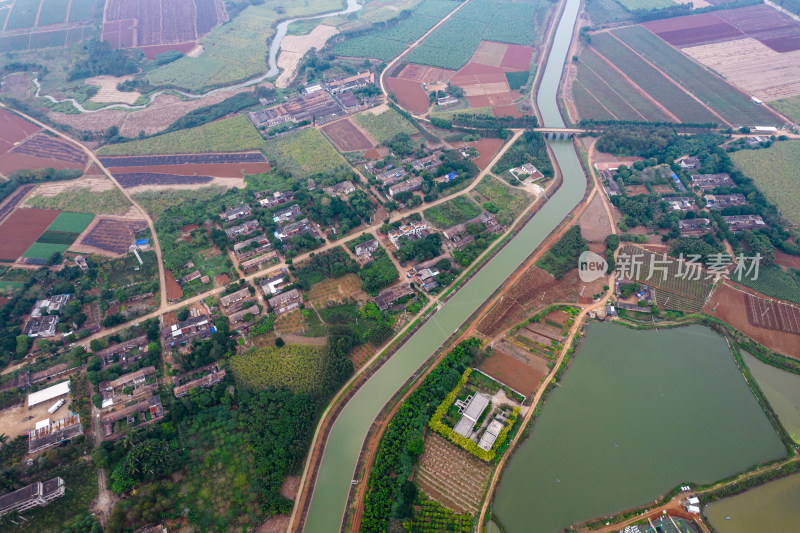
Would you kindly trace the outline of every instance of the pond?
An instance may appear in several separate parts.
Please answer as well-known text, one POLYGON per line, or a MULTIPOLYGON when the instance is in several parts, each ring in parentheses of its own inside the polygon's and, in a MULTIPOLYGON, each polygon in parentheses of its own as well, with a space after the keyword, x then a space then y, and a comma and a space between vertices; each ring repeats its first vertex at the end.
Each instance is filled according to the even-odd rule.
POLYGON ((756 531, 766 531, 781 532, 800 531, 800 473, 774 481, 729 498, 714 502, 706 507, 705 514, 718 533, 750 533, 756 531))
POLYGON ((800 443, 800 375, 794 374, 766 364, 747 352, 742 351, 742 355, 745 362, 781 423, 794 441, 800 443))
POLYGON ((560 386, 549 397, 528 441, 521 445, 509 462, 494 501, 494 512, 509 532, 556 532, 574 523, 644 505, 682 482, 708 483, 743 470, 757 463, 784 456, 785 449, 740 373, 724 339, 706 327, 696 326, 664 330, 637 331, 610 324, 590 324, 586 336, 560 386))

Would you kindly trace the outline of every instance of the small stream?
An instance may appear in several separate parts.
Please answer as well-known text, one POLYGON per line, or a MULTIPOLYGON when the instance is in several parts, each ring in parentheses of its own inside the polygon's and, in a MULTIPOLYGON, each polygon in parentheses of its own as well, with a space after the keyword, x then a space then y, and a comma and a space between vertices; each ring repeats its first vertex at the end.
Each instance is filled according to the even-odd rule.
POLYGON ((121 103, 113 104, 96 109, 86 109, 74 98, 57 99, 51 95, 41 95, 41 85, 37 77, 32 81, 36 87, 35 97, 46 99, 53 103, 70 103, 79 113, 93 113, 113 109, 136 110, 145 109, 159 96, 168 92, 172 92, 191 99, 201 99, 220 92, 231 91, 257 84, 278 75, 277 58, 282 40, 286 35, 290 24, 297 21, 318 19, 348 14, 359 11, 363 7, 358 0, 347 0, 346 6, 344 10, 284 20, 277 25, 276 33, 271 43, 268 57, 269 69, 265 74, 245 81, 219 88, 200 94, 193 94, 175 89, 167 89, 158 91, 150 95, 147 103, 138 106, 121 103))

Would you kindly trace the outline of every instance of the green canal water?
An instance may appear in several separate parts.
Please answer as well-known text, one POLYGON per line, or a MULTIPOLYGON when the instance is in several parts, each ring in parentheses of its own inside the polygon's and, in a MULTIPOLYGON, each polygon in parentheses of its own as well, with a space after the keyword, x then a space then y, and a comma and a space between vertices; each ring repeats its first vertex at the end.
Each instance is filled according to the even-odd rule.
POLYGON ((796 474, 749 490, 739 495, 714 502, 706 507, 705 513, 711 524, 718 533, 789 532, 800 532, 800 474, 796 474))
POLYGON ((784 456, 784 447, 742 377, 724 339, 706 327, 696 326, 667 330, 639 332, 610 324, 592 324, 559 388, 553 391, 529 438, 510 459, 494 501, 494 511, 509 533, 551 533, 575 523, 648 503, 681 482, 708 483, 743 470, 751 465, 784 456))
POLYGON ((800 443, 800 375, 794 374, 766 364, 747 352, 742 352, 743 359, 753 375, 785 429, 796 442, 800 443))

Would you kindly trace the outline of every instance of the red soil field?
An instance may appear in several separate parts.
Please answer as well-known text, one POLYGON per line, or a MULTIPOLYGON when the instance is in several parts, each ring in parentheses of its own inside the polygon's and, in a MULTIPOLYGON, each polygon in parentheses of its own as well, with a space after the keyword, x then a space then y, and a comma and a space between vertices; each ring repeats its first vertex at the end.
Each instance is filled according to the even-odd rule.
POLYGON ((165 271, 166 293, 168 300, 178 300, 183 298, 183 293, 182 289, 175 279, 171 271, 167 270, 165 271))
MULTIPOLYGON (((709 300, 704 307, 703 312, 720 319, 766 347, 777 352, 794 357, 800 358, 800 335, 760 327, 752 324, 747 317, 747 295, 735 288, 733 283, 729 281, 718 286, 713 292, 709 300)), ((747 289, 749 293, 754 291, 747 289)))
POLYGON ((205 35, 214 27, 219 24, 225 9, 214 0, 109 0, 106 9, 101 39, 109 41, 112 46, 117 48, 140 47, 144 50, 148 58, 153 59, 157 53, 175 49, 185 52, 193 48, 197 39, 205 35))
POLYGON ((428 83, 443 81, 448 80, 455 74, 456 71, 409 63, 405 65, 401 71, 395 76, 398 78, 428 83))
POLYGON ((775 263, 782 266, 800 269, 800 257, 790 255, 780 251, 776 251, 775 258, 775 263))
POLYGON ((7 215, 11 213, 14 209, 30 191, 36 187, 33 183, 19 186, 0 208, 0 221, 2 221, 7 215))
POLYGON ((240 178, 244 175, 265 173, 270 170, 269 162, 258 163, 241 162, 243 163, 225 163, 189 164, 113 167, 107 167, 112 174, 135 173, 155 173, 172 174, 186 176, 209 176, 221 178, 240 178))
POLYGON ((530 47, 510 44, 500 64, 500 67, 506 70, 513 71, 518 71, 522 70, 526 71, 530 70, 534 49, 530 47))
POLYGON ((478 368, 482 371, 523 394, 527 397, 534 393, 537 389, 545 373, 521 361, 502 352, 496 351, 482 363, 478 368))
POLYGON ((373 145, 369 140, 360 130, 347 119, 326 125, 321 128, 323 132, 340 151, 345 152, 373 149, 373 145))
POLYGON ((196 47, 197 43, 193 41, 182 43, 147 46, 138 47, 144 52, 147 59, 154 60, 157 55, 167 51, 175 50, 183 53, 187 53, 196 47))
POLYGON ((0 234, 2 238, 0 242, 0 260, 13 262, 21 256, 42 234, 51 223, 56 219, 60 212, 59 210, 50 210, 21 208, 17 210, 0 225, 0 234))
POLYGON ((30 136, 39 131, 38 127, 15 114, 6 110, 0 109, 0 154, 4 153, 12 148, 14 144, 30 136))
POLYGON ((420 82, 405 79, 395 78, 387 78, 386 81, 389 90, 393 92, 401 105, 417 114, 421 114, 426 112, 429 106, 429 97, 420 82))
POLYGON ((509 116, 516 118, 524 116, 524 114, 519 110, 515 104, 509 105, 493 106, 493 112, 496 117, 500 117, 509 116))
POLYGON ((473 160, 480 170, 484 170, 489 164, 493 158, 504 144, 503 139, 483 138, 478 141, 467 143, 479 152, 479 157, 473 160))
POLYGON ((752 325, 768 329, 796 334, 800 334, 800 308, 787 303, 775 301, 771 299, 762 298, 749 294, 745 296, 746 308, 748 320, 752 325))

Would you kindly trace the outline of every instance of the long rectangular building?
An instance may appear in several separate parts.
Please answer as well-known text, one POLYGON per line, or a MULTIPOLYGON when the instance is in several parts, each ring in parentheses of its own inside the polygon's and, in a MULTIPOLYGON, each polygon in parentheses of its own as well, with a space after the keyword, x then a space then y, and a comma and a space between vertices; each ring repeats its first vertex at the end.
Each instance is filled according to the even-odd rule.
POLYGON ((7 494, 0 496, 0 516, 8 514, 12 512, 20 512, 37 507, 45 506, 52 501, 64 495, 65 491, 65 486, 62 478, 57 477, 44 482, 37 482, 7 494))

